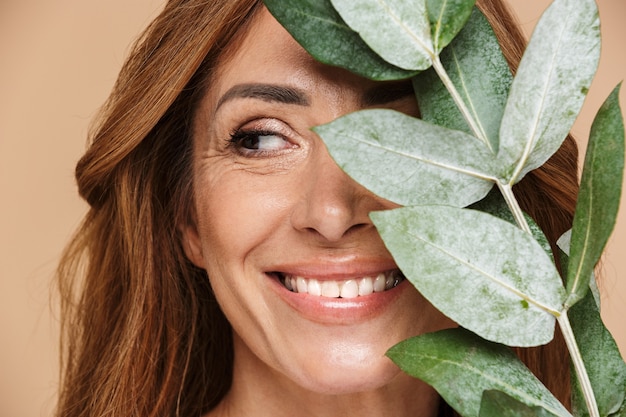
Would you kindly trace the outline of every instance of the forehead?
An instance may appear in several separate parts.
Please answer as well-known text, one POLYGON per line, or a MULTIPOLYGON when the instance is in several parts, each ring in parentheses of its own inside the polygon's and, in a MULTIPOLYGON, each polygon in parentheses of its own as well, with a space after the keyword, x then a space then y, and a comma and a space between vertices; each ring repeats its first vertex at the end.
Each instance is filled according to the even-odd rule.
POLYGON ((225 85, 231 85, 235 83, 260 82, 266 80, 275 80, 277 75, 282 75, 285 83, 289 83, 293 77, 298 77, 299 72, 308 67, 317 65, 317 63, 289 34, 263 6, 256 14, 243 36, 239 37, 237 42, 231 45, 225 59, 219 62, 215 73, 213 86, 218 90, 225 85))
POLYGON ((263 6, 256 14, 244 33, 239 37, 237 42, 232 44, 222 60, 218 64, 211 81, 211 85, 206 98, 214 104, 231 87, 238 84, 261 83, 291 85, 296 85, 300 88, 312 91, 327 90, 329 83, 340 88, 365 88, 374 83, 342 69, 325 65, 318 62, 305 51, 263 6))

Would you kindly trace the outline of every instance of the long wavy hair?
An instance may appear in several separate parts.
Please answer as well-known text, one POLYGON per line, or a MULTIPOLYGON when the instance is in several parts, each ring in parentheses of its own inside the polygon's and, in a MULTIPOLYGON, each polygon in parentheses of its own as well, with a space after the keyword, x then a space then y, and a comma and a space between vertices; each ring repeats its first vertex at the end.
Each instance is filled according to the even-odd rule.
MULTIPOLYGON (((192 181, 192 122, 199 99, 210 86, 217 59, 229 54, 261 5, 259 0, 171 0, 134 45, 114 87, 91 130, 88 149, 77 165, 76 176, 80 195, 91 205, 88 214, 64 253, 57 272, 62 311, 62 372, 57 417, 102 416, 198 416, 212 409, 230 389, 233 361, 231 328, 218 306, 204 271, 189 263, 182 248, 180 226, 193 222, 192 181)), ((577 148, 570 136, 559 150, 545 165, 531 173, 515 187, 523 208, 538 222, 552 243, 571 226, 577 191, 577 148)), ((542 347, 517 350, 520 357, 562 402, 569 403, 568 356, 562 340, 558 335, 552 343, 542 347)), ((510 66, 515 72, 525 40, 505 6, 498 0, 477 1, 494 28, 510 66)))

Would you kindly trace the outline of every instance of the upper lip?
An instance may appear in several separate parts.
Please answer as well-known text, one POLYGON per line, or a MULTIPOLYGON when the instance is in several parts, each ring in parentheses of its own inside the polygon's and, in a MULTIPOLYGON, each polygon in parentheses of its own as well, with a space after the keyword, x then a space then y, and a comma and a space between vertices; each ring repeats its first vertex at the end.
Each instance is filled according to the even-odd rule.
POLYGON ((349 256, 340 258, 336 257, 323 257, 312 260, 308 260, 295 262, 289 262, 273 265, 265 271, 268 273, 278 273, 284 275, 288 275, 320 280, 342 280, 376 276, 380 273, 398 269, 397 264, 390 258, 384 257, 349 256))

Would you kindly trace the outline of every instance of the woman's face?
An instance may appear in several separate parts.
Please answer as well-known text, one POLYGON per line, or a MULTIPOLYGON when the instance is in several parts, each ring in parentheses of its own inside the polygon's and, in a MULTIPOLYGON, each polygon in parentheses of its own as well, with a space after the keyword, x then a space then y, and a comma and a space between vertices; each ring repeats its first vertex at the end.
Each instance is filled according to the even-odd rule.
POLYGON ((367 215, 372 211, 394 208, 393 204, 374 195, 348 177, 331 158, 325 146, 311 128, 357 110, 369 107, 385 107, 416 115, 417 109, 409 82, 382 83, 369 81, 339 69, 315 62, 263 8, 240 43, 220 65, 199 108, 194 127, 194 169, 195 227, 186 230, 186 249, 191 261, 206 270, 219 303, 235 332, 235 364, 266 373, 269 380, 289 382, 319 393, 345 393, 369 390, 386 385, 401 372, 383 355, 392 345, 408 337, 453 325, 421 297, 401 275, 367 215))

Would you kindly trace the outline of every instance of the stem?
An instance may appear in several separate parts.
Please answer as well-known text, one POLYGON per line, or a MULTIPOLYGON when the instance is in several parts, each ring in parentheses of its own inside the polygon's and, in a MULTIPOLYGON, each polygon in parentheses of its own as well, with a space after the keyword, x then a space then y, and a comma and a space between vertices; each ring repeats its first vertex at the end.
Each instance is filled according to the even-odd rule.
POLYGON ((513 193, 512 188, 509 184, 504 184, 498 181, 497 183, 500 190, 503 196, 517 223, 521 229, 530 234, 532 233, 524 215, 513 193))
POLYGON ((577 345, 574 334, 567 316, 567 312, 565 309, 557 318, 560 328, 566 342, 576 373, 586 404, 590 417, 600 417, 600 415, 594 393, 580 352, 577 345))
MULTIPOLYGON (((555 315, 566 343, 588 409, 590 417, 600 417, 597 404, 590 381, 567 314, 567 310, 563 310, 560 314, 555 315)), ((433 59, 433 67, 446 88, 474 134, 477 138, 486 144, 489 149, 493 151, 490 143, 484 132, 480 128, 454 85, 449 77, 438 56, 433 59)), ((532 234, 527 221, 513 193, 511 182, 505 183, 497 181, 498 186, 519 227, 527 233, 532 234)), ((518 175, 522 168, 523 164, 521 162, 516 168, 514 178, 518 175)))
MULTIPOLYGON (((555 316, 558 322, 566 343, 581 388, 590 417, 600 417, 597 404, 590 380, 574 335, 567 313, 567 309, 564 309, 561 313, 555 316)), ((532 233, 521 209, 513 193, 511 184, 498 181, 498 186, 520 228, 530 234, 532 233)))
POLYGON ((458 91, 449 77, 439 58, 438 55, 433 58, 433 67, 444 85, 450 94, 458 108, 467 122, 474 135, 486 145, 493 153, 493 149, 483 130, 479 127, 467 106, 466 105, 458 91))

